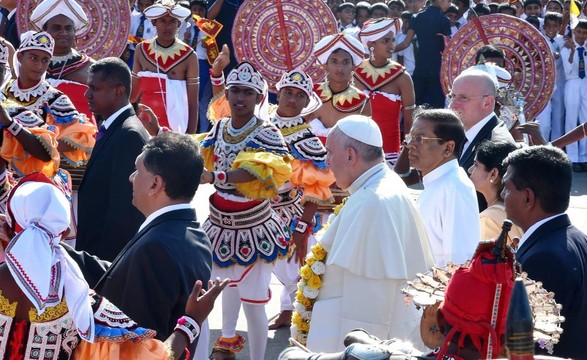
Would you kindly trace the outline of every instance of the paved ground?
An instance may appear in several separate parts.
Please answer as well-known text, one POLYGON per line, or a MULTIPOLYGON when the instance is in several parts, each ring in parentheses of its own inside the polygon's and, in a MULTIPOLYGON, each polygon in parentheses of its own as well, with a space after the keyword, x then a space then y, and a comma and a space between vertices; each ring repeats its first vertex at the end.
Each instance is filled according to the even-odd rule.
MULTIPOLYGON (((571 202, 568 213, 573 223, 583 231, 587 233, 587 173, 574 174, 571 202)), ((269 331, 267 349, 265 359, 270 360, 276 359, 279 354, 284 348, 288 346, 289 329, 284 328, 274 331, 269 331)), ((194 202, 196 206, 198 217, 201 222, 208 216, 208 197, 214 189, 209 185, 204 185, 199 190, 194 202)), ((279 313, 279 295, 281 292, 282 286, 274 276, 270 286, 274 297, 266 307, 266 311, 269 319, 275 316, 279 313)), ((220 336, 221 320, 221 313, 220 298, 216 301, 216 306, 209 318, 211 333, 211 341, 210 348, 215 339, 220 336)), ((246 321, 242 309, 237 326, 237 330, 242 336, 247 337, 246 328, 246 321)), ((237 355, 237 359, 248 359, 248 347, 245 345, 245 349, 237 355)), ((418 190, 412 190, 416 196, 418 190)))

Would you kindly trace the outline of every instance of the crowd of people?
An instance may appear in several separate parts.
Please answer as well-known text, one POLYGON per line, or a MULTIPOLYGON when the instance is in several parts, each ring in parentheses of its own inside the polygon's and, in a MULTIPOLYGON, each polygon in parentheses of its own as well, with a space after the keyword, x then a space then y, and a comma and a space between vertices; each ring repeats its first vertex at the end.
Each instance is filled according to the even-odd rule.
POLYGON ((314 79, 302 68, 289 69, 272 85, 250 59, 236 59, 231 35, 242 0, 130 1, 129 40, 121 56, 93 59, 76 47, 76 38, 97 24, 77 0, 41 0, 26 14, 34 30, 18 33, 17 12, 24 11, 17 0, 0 0, 2 19, 0 23, 0 221, 0 353, 3 359, 190 359, 236 359, 247 341, 251 360, 265 359, 268 331, 289 326, 293 343, 305 345, 303 352, 285 351, 281 359, 356 359, 371 351, 385 357, 474 359, 507 356, 505 320, 516 273, 520 268, 554 294, 565 319, 553 355, 586 360, 581 341, 587 329, 587 236, 572 225, 567 215, 573 172, 587 171, 587 94, 584 59, 587 23, 579 1, 533 0, 493 3, 453 0, 366 2, 327 1, 338 27, 314 44, 312 54, 326 73, 325 79, 314 79), (479 47, 474 64, 456 77, 445 95, 439 78, 445 43, 467 23, 494 12, 523 18, 543 33, 555 63, 553 95, 537 118, 509 126, 500 119, 501 82, 510 75, 499 43, 479 47), (463 265, 451 280, 442 302, 424 312, 438 323, 439 349, 429 350, 420 332, 421 310, 405 302, 404 285, 429 268, 463 265), (270 324, 264 307, 272 297, 269 286, 273 273, 283 284, 280 313, 270 324), (213 185, 207 220, 198 222, 193 200, 200 183, 213 185), (206 319, 222 290, 222 325, 220 338, 212 340, 206 319), (374 348, 349 345, 347 334, 360 327, 374 348), (247 340, 235 331, 241 306, 247 321, 247 340), (407 186, 418 183, 424 188, 415 202, 407 186))

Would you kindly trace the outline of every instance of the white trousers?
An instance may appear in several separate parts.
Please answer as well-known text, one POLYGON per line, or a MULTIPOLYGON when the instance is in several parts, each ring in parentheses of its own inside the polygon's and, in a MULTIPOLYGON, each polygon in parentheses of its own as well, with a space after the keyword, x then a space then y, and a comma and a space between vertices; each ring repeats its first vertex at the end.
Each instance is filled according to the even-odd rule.
MULTIPOLYGON (((567 80, 565 87, 564 101, 566 114, 565 117, 565 134, 572 130, 580 124, 587 121, 587 78, 583 79, 575 79, 567 80)), ((566 147, 567 154, 573 163, 580 163, 587 162, 587 139, 583 139, 578 142, 571 144, 566 147)))

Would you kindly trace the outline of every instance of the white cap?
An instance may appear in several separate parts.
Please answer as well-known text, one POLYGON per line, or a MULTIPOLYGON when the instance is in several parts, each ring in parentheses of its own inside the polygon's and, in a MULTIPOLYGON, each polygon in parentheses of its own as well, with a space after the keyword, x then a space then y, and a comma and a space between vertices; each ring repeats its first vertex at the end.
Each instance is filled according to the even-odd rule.
POLYGON ((339 120, 334 127, 339 129, 346 135, 351 138, 371 146, 378 147, 382 147, 383 145, 382 134, 376 122, 369 117, 362 115, 351 115, 339 120))
POLYGON ((497 89, 508 86, 511 82, 512 78, 511 74, 505 69, 493 63, 481 63, 483 64, 478 64, 471 67, 462 72, 462 74, 466 74, 470 73, 474 70, 482 71, 490 75, 495 84, 497 89))
POLYGON ((30 18, 31 22, 38 31, 41 31, 46 22, 58 15, 63 15, 72 20, 74 24, 75 34, 78 35, 85 31, 89 23, 88 17, 81 6, 75 0, 42 0, 33 11, 30 18))
POLYGON ((362 45, 356 38, 351 35, 340 33, 341 34, 327 36, 320 40, 314 47, 314 54, 321 64, 326 65, 329 56, 337 49, 342 49, 348 52, 351 56, 353 60, 353 64, 356 68, 364 59, 364 50, 362 45))

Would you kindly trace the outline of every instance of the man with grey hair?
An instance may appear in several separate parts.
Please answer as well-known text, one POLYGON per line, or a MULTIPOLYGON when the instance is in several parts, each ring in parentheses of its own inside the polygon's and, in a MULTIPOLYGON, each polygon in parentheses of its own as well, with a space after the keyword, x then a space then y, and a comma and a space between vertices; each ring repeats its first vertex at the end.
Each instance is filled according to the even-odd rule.
POLYGON ((401 289, 405 281, 426 270, 434 263, 426 236, 423 222, 402 180, 385 165, 382 147, 382 135, 377 125, 371 118, 360 115, 352 115, 338 121, 328 136, 326 146, 328 152, 327 161, 336 178, 337 185, 350 193, 341 210, 331 218, 329 227, 318 240, 327 253, 325 273, 322 277, 322 286, 312 310, 311 324, 307 345, 312 351, 329 352, 342 350, 344 335, 356 328, 363 328, 373 335, 383 338, 402 337, 419 343, 419 312, 405 306, 401 289))
POLYGON ((466 170, 473 164, 475 147, 484 140, 515 142, 513 138, 509 132, 505 123, 499 120, 494 111, 496 102, 497 88, 495 81, 488 73, 478 69, 471 69, 463 72, 454 80, 451 92, 448 95, 450 108, 459 114, 464 125, 466 140, 459 159, 459 165, 466 170))

